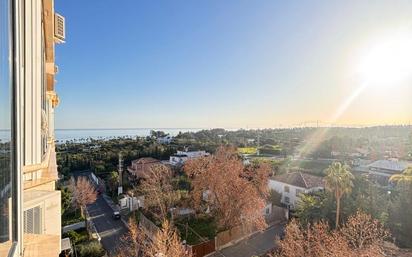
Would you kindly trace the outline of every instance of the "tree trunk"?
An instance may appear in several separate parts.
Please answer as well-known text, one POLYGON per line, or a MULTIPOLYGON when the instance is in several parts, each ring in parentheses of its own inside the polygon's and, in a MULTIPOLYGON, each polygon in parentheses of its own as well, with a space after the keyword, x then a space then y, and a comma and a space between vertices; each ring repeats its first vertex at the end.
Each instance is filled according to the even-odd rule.
POLYGON ((337 198, 336 200, 337 204, 336 211, 336 215, 335 228, 338 229, 339 225, 340 208, 340 198, 337 198))
POLYGON ((80 212, 82 218, 84 218, 84 215, 83 206, 80 206, 80 210, 81 214, 80 212))

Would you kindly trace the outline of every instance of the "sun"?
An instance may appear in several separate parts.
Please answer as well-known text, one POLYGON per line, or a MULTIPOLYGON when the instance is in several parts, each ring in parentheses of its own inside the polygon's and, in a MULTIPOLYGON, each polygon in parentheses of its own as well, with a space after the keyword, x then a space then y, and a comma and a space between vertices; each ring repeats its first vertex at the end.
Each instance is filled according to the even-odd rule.
POLYGON ((412 34, 404 34, 388 37, 388 38, 375 43, 367 49, 359 64, 358 71, 365 83, 371 86, 377 86, 390 87, 403 81, 412 76, 412 34))

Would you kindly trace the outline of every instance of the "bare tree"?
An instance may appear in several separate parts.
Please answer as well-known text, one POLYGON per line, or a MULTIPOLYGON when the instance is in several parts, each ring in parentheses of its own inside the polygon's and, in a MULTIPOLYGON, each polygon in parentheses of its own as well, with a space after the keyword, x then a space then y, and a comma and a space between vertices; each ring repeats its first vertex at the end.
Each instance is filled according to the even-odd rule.
POLYGON ((122 236, 121 241, 120 239, 116 248, 116 257, 146 257, 145 253, 147 250, 147 245, 146 243, 148 239, 144 230, 140 228, 138 224, 134 220, 130 217, 128 225, 128 232, 122 236))
POLYGON ((186 249, 186 246, 183 245, 178 234, 176 230, 170 222, 166 219, 162 222, 162 227, 159 231, 154 237, 153 241, 148 245, 147 253, 149 257, 173 257, 177 256, 182 257, 193 257, 191 251, 186 249))
POLYGON ((83 215, 84 217, 84 210, 86 206, 87 205, 95 202, 97 197, 97 195, 96 191, 94 187, 86 177, 80 177, 76 180, 73 178, 71 179, 70 186, 69 186, 73 196, 72 200, 75 207, 80 209, 82 217, 83 215))
POLYGON ((363 213, 358 211, 356 214, 349 217, 346 223, 342 226, 341 231, 342 235, 345 236, 351 246, 356 249, 361 249, 369 247, 373 245, 379 246, 382 245, 384 240, 390 236, 389 233, 379 221, 372 218, 371 215, 363 213))
POLYGON ((179 194, 174 189, 172 183, 173 175, 171 169, 164 165, 152 165, 149 170, 147 174, 139 186, 138 191, 145 196, 145 200, 144 208, 154 214, 159 221, 164 220, 167 216, 169 209, 175 205, 179 199, 179 194))
POLYGON ((191 251, 187 249, 185 245, 183 245, 179 236, 176 230, 168 220, 164 220, 162 224, 162 228, 156 233, 152 239, 148 235, 144 229, 140 227, 131 219, 129 222, 129 231, 122 238, 119 242, 117 248, 117 257, 193 257, 191 251))
POLYGON ((277 251, 268 256, 287 257, 326 257, 330 256, 339 257, 349 257, 347 256, 355 257, 346 240, 338 232, 334 231, 331 232, 328 224, 324 222, 321 222, 310 225, 306 228, 302 228, 297 221, 293 220, 287 226, 285 230, 285 238, 279 242, 277 251))
POLYGON ((356 257, 380 257, 387 256, 384 251, 383 246, 383 241, 390 235, 377 220, 372 219, 370 215, 359 212, 349 218, 347 222, 338 230, 331 230, 328 224, 323 221, 308 225, 305 229, 295 219, 286 226, 284 239, 280 240, 278 244, 278 249, 276 252, 269 254, 269 256, 286 257, 299 257, 304 256, 313 257, 317 256, 356 257))
POLYGON ((262 212, 265 205, 265 197, 261 194, 266 190, 259 190, 259 186, 254 183, 253 179, 244 176, 244 166, 233 148, 226 148, 220 147, 214 155, 187 161, 184 167, 185 172, 192 181, 192 185, 193 189, 191 193, 196 210, 204 211, 209 208, 217 219, 219 227, 223 229, 228 229, 241 224, 251 225, 261 229, 265 228, 266 224, 262 212))

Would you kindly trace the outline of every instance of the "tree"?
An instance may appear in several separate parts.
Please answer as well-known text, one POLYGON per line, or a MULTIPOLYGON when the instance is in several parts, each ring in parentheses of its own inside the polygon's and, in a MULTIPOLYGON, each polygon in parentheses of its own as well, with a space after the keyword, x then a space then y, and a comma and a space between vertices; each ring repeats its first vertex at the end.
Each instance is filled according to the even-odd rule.
POLYGON ((81 214, 83 218, 84 215, 84 209, 86 205, 94 203, 97 197, 97 194, 94 187, 89 181, 86 177, 79 177, 76 181, 73 177, 71 180, 70 184, 71 190, 73 194, 73 203, 76 208, 80 208, 81 214))
POLYGON ((148 239, 144 230, 137 224, 133 218, 130 218, 128 225, 128 232, 121 237, 116 248, 116 257, 143 257, 146 250, 147 244, 144 242, 148 242, 148 239))
POLYGON ((179 198, 178 192, 174 190, 172 183, 173 175, 171 169, 164 165, 152 165, 147 174, 139 186, 138 191, 145 196, 145 201, 144 208, 154 214, 159 221, 164 220, 167 216, 169 209, 172 207, 178 202, 179 198))
POLYGON ((355 257, 352 253, 352 251, 344 237, 336 231, 330 232, 329 225, 325 222, 317 222, 304 228, 295 220, 293 220, 285 227, 285 235, 284 239, 280 240, 278 244, 278 250, 269 256, 284 257, 320 257, 318 256, 326 257, 330 256, 339 257, 346 257, 350 256, 355 257))
POLYGON ((128 231, 119 242, 117 248, 117 257, 176 257, 193 257, 192 253, 182 243, 177 231, 169 221, 165 219, 162 223, 162 227, 151 239, 144 229, 140 227, 131 218, 129 221, 128 231))
POLYGON ((347 222, 343 225, 341 229, 334 230, 330 230, 328 223, 324 221, 316 222, 303 227, 298 221, 293 220, 286 226, 284 239, 280 240, 278 244, 278 250, 268 256, 285 257, 300 257, 304 256, 313 257, 321 256, 350 257, 359 257, 357 256, 370 257, 387 256, 384 251, 383 242, 389 235, 387 231, 379 221, 373 219, 370 215, 358 212, 356 214, 349 217, 347 222))
POLYGON ((339 227, 340 203, 342 196, 351 192, 353 185, 353 181, 354 177, 350 171, 350 167, 347 165, 343 165, 339 162, 333 162, 325 171, 326 175, 325 180, 325 185, 326 189, 334 194, 336 201, 336 212, 335 227, 337 228, 339 227))
POLYGON ((412 248, 412 218, 412 181, 403 177, 398 179, 394 189, 391 193, 391 198, 394 194, 394 198, 389 210, 388 226, 389 226, 392 233, 396 237, 397 242, 400 246, 405 247, 412 248))
POLYGON ((147 253, 149 257, 157 257, 161 256, 168 257, 172 257, 176 256, 183 257, 191 257, 193 256, 190 250, 186 249, 186 248, 182 243, 178 234, 176 230, 170 222, 166 218, 162 224, 162 228, 155 235, 152 241, 148 246, 147 253))
POLYGON ((261 162, 259 163, 254 163, 245 167, 243 172, 241 176, 251 182, 255 187, 261 195, 262 197, 267 198, 269 194, 269 188, 267 184, 268 178, 271 171, 271 167, 269 163, 261 162))
POLYGON ((265 228, 266 224, 262 212, 265 205, 265 197, 261 195, 263 190, 259 190, 260 186, 256 186, 253 179, 244 176, 244 167, 242 162, 233 148, 228 148, 220 147, 214 155, 187 161, 184 166, 184 170, 188 176, 192 181, 192 189, 191 194, 195 208, 200 211, 210 210, 216 219, 220 229, 228 229, 238 225, 244 224, 254 226, 258 228, 265 228))
POLYGON ((345 224, 342 226, 341 231, 342 235, 346 238, 350 246, 355 249, 363 249, 367 247, 374 246, 378 246, 383 245, 384 240, 389 237, 389 233, 378 220, 372 218, 372 216, 358 211, 355 215, 350 216, 345 224))
POLYGON ((310 223, 317 222, 322 220, 327 221, 333 221, 334 217, 331 215, 335 207, 334 205, 333 198, 329 192, 324 192, 320 191, 318 192, 314 192, 306 194, 302 194, 300 195, 295 213, 300 223, 305 226, 310 223))
POLYGON ((117 189, 119 182, 119 175, 116 171, 112 171, 109 176, 108 181, 108 185, 111 191, 112 192, 116 192, 117 190, 117 189))
POLYGON ((408 167, 402 174, 396 174, 392 176, 391 176, 390 180, 391 182, 400 183, 412 183, 412 167, 408 167))
POLYGON ((268 198, 267 198, 269 202, 273 205, 281 206, 281 201, 282 195, 275 190, 273 190, 273 189, 269 191, 268 198))
POLYGON ((72 205, 72 192, 67 188, 63 188, 61 191, 61 198, 62 214, 66 212, 72 205))

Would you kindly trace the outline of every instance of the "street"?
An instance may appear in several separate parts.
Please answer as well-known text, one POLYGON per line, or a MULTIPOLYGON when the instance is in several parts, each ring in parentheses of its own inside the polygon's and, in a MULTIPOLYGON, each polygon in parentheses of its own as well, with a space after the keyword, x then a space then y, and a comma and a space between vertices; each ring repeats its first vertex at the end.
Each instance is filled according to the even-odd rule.
POLYGON ((280 235, 283 230, 283 225, 275 225, 262 232, 256 234, 237 243, 233 245, 216 252, 208 257, 245 257, 258 256, 265 253, 269 250, 275 247, 275 236, 280 235))
POLYGON ((128 230, 121 220, 115 220, 111 217, 113 212, 102 196, 99 196, 95 203, 87 206, 87 209, 92 220, 101 238, 101 242, 103 246, 107 251, 110 257, 115 251, 117 243, 122 235, 128 230))

